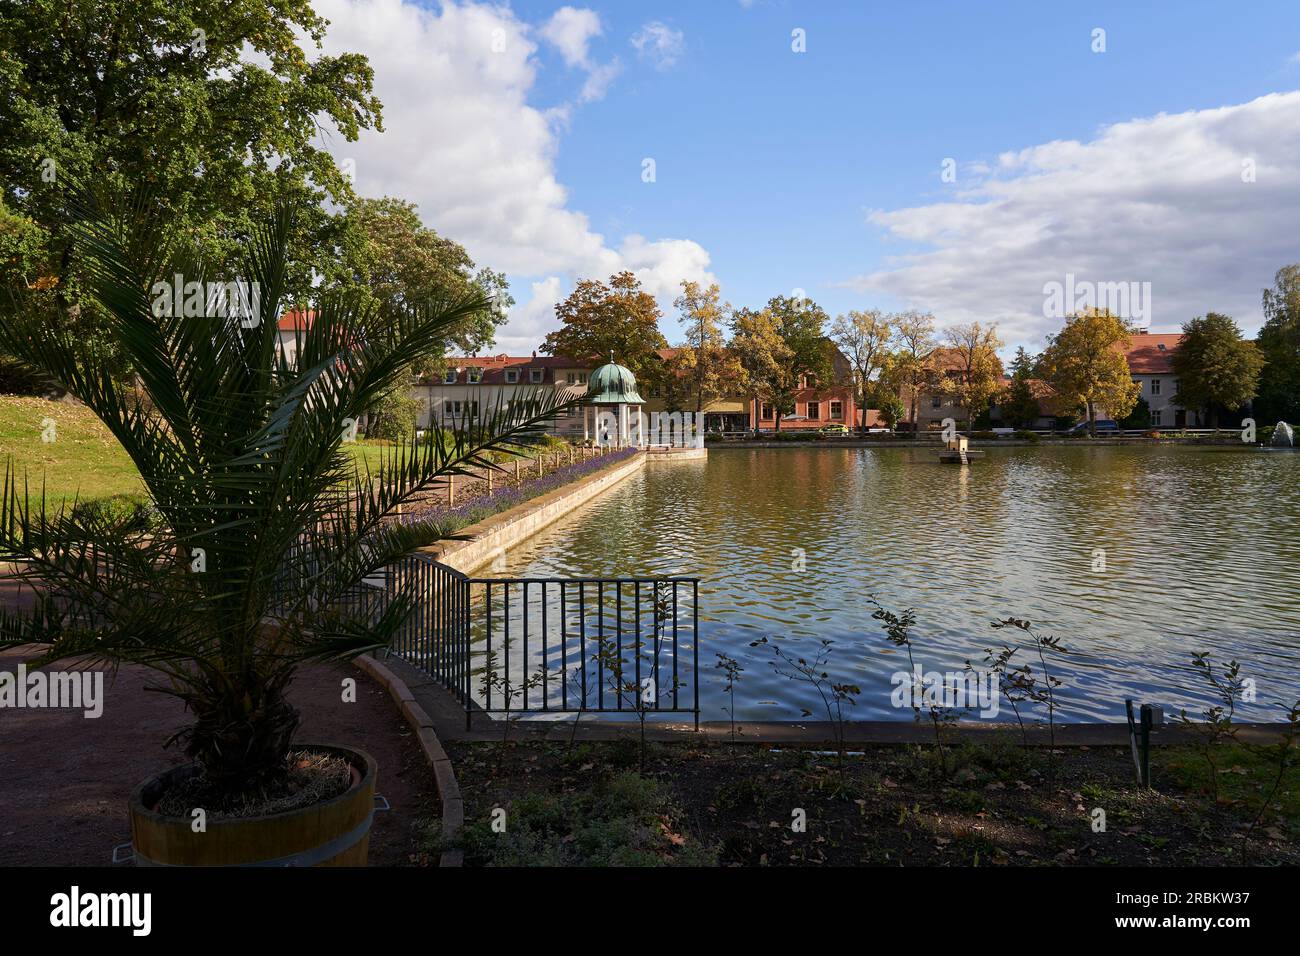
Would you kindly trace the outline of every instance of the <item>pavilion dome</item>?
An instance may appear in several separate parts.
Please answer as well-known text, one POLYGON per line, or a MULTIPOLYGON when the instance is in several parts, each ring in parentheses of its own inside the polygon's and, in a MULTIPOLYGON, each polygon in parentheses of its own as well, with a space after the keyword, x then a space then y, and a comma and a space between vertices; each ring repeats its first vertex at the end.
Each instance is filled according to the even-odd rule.
POLYGON ((611 361, 592 372, 588 382, 587 396, 592 404, 624 404, 639 405, 644 404, 644 400, 639 394, 634 374, 627 368, 613 362, 611 353, 611 361))

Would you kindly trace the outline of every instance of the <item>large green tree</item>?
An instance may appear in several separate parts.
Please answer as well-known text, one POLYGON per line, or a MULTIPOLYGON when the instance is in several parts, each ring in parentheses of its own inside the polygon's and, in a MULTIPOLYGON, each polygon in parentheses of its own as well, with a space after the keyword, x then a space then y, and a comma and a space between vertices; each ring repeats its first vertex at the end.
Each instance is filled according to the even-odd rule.
POLYGON ((271 214, 277 202, 291 202, 302 211, 288 240, 286 290, 291 300, 305 296, 328 248, 319 241, 330 220, 321 200, 343 202, 353 197, 349 179, 320 144, 320 131, 331 129, 350 142, 365 128, 380 128, 380 104, 372 93, 372 70, 361 54, 309 57, 299 43, 319 49, 327 24, 305 0, 19 0, 0 5, 0 193, 11 208, 43 230, 44 269, 56 279, 61 319, 89 338, 105 330, 108 317, 80 294, 79 271, 69 227, 69 188, 81 183, 124 193, 144 184, 181 229, 177 241, 191 246, 216 270, 234 267, 256 224, 271 214))
POLYGON ((1219 409, 1238 410, 1255 396, 1264 359, 1253 342, 1243 340, 1239 328, 1229 316, 1212 312, 1191 320, 1182 327, 1183 335, 1172 357, 1172 366, 1179 383, 1174 400, 1186 409, 1205 409, 1212 427, 1217 427, 1219 409))
MULTIPOLYGON (((454 348, 467 353, 477 353, 494 343, 496 331, 514 302, 504 275, 489 268, 478 268, 464 247, 423 224, 414 203, 388 197, 380 199, 357 198, 335 222, 332 237, 335 249, 323 273, 327 283, 343 292, 351 292, 365 302, 391 301, 402 305, 433 298, 447 299, 467 298, 477 294, 491 304, 450 327, 443 351, 454 348)), ((418 374, 428 374, 433 368, 419 367, 418 374)), ((422 364, 436 362, 436 356, 422 364)))
POLYGON ((833 347, 825 333, 830 320, 825 310, 809 298, 777 296, 770 299, 766 309, 772 316, 778 333, 793 356, 794 372, 824 388, 836 383, 832 359, 833 347))
POLYGON ((608 283, 592 280, 582 280, 568 297, 554 308, 562 327, 547 335, 542 348, 547 354, 568 356, 578 360, 589 359, 606 360, 612 352, 615 361, 630 369, 637 377, 639 384, 654 387, 660 382, 663 363, 658 351, 669 345, 659 328, 660 311, 654 296, 644 290, 634 274, 625 270, 611 277, 608 283))
POLYGON ((1001 409, 1003 420, 1018 428, 1030 428, 1040 416, 1040 405, 1034 393, 1032 380, 1036 373, 1036 362, 1023 347, 1019 347, 1011 363, 1011 382, 1001 403, 1001 409))
POLYGON ((824 387, 833 383, 834 369, 831 357, 833 347, 824 332, 829 318, 824 310, 810 299, 776 296, 761 310, 737 310, 733 315, 733 347, 750 378, 750 386, 759 398, 773 405, 775 429, 779 432, 781 418, 793 414, 797 392, 808 382, 824 387))
POLYGON ((1265 322, 1255 341, 1266 363, 1262 371, 1254 408, 1258 419, 1266 424, 1282 420, 1292 423, 1300 422, 1300 263, 1283 267, 1276 273, 1274 288, 1263 290, 1263 308, 1265 322))
POLYGON ((1131 331, 1124 321, 1105 310, 1089 309, 1068 318, 1065 327, 1051 338, 1039 362, 1042 375, 1057 392, 1067 407, 1085 409, 1091 437, 1095 437, 1097 408, 1105 408, 1114 420, 1124 419, 1133 410, 1141 388, 1132 380, 1126 356, 1131 331))
MULTIPOLYGON (((774 315, 767 309, 758 310, 741 308, 732 313, 732 347, 746 373, 746 377, 755 400, 772 404, 776 430, 780 429, 780 418, 794 412, 794 396, 799 386, 794 353, 781 336, 774 315)), ((756 413, 754 417, 757 432, 761 416, 756 413)))

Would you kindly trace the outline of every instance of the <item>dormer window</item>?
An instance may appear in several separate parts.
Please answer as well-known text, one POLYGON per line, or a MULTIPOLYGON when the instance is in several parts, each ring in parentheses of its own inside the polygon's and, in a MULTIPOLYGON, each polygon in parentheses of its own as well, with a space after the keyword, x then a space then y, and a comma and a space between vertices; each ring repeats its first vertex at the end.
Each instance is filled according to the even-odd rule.
POLYGON ((458 374, 458 370, 454 368, 444 371, 444 384, 455 384, 458 374))
POLYGON ((471 384, 477 384, 481 381, 482 369, 478 368, 470 368, 468 371, 468 382, 471 384))
POLYGON ((529 382, 535 384, 541 383, 543 379, 544 369, 540 368, 531 368, 529 371, 529 382))
POLYGON ((507 369, 505 372, 505 381, 509 384, 514 384, 518 383, 519 373, 517 369, 507 369))
POLYGON ((1157 345, 1157 349, 1161 351, 1165 351, 1167 346, 1163 343, 1158 343, 1157 345))

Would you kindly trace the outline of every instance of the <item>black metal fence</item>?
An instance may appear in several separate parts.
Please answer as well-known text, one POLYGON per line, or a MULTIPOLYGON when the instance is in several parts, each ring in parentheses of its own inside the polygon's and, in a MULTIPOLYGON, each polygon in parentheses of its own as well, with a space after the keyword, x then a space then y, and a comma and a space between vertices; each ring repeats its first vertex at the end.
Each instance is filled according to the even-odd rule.
MULTIPOLYGON (((414 608, 400 625, 389 650, 441 684, 466 708, 467 727, 475 710, 512 717, 527 713, 607 713, 647 718, 652 714, 690 713, 699 727, 699 587, 697 578, 473 578, 417 552, 365 578, 341 599, 350 612, 376 619, 390 608, 393 597, 404 592, 414 599, 414 608)), ((277 592, 276 604, 285 595, 289 577, 311 574, 306 561, 297 559, 277 592)))
POLYGON ((638 717, 667 713, 691 713, 699 726, 699 579, 689 578, 538 578, 473 579, 471 662, 478 706, 488 714, 555 713, 624 713, 638 717))

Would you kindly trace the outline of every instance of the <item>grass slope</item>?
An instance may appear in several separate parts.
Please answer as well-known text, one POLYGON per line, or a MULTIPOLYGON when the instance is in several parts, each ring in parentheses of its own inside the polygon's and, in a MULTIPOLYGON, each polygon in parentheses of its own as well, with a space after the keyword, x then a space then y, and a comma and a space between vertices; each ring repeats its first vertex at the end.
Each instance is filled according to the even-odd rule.
MULTIPOLYGON (((82 500, 113 498, 144 500, 145 491, 133 463, 106 427, 85 406, 49 401, 35 397, 0 395, 0 462, 12 460, 20 483, 25 473, 29 484, 29 497, 39 500, 43 481, 49 502, 78 497, 82 500), (49 421, 54 422, 53 441, 42 441, 49 421)), ((358 442, 349 449, 374 471, 381 465, 383 447, 358 442)))

